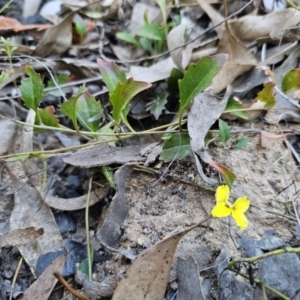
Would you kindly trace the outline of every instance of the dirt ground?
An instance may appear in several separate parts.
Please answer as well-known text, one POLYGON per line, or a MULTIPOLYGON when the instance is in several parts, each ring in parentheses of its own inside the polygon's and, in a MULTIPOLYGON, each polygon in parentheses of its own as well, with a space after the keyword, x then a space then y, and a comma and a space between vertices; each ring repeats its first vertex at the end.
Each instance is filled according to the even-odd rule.
MULTIPOLYGON (((246 231, 242 231, 237 227, 232 219, 212 219, 207 226, 196 228, 181 240, 176 252, 176 257, 185 258, 191 256, 195 259, 201 271, 214 265, 214 260, 222 248, 226 247, 232 256, 241 257, 234 240, 239 237, 249 237, 256 240, 263 238, 264 231, 274 228, 281 238, 289 244, 296 243, 294 228, 296 223, 283 218, 267 211, 277 212, 284 215, 291 200, 294 199, 297 185, 285 189, 292 181, 293 173, 297 175, 295 163, 282 141, 277 141, 270 149, 260 147, 260 135, 256 132, 250 134, 251 142, 244 148, 240 150, 230 150, 217 147, 210 149, 212 157, 232 170, 237 176, 231 195, 232 202, 238 197, 246 195, 251 201, 251 207, 246 214, 250 224, 246 231)), ((164 182, 159 182, 152 187, 151 193, 147 195, 148 188, 157 181, 157 177, 140 171, 134 171, 127 180, 127 200, 130 206, 129 213, 122 227, 123 233, 119 249, 137 249, 138 253, 173 233, 197 223, 210 212, 215 203, 215 196, 213 191, 209 191, 202 188, 168 179, 164 182)), ((170 168, 170 173, 188 181, 192 173, 195 180, 190 182, 202 185, 192 157, 188 157, 180 161, 175 161, 170 168)), ((114 259, 107 262, 101 267, 103 272, 117 273, 128 268, 129 261, 124 260, 120 254, 114 254, 114 259)), ((176 260, 175 258, 170 276, 170 283, 176 279, 176 260)), ((262 124, 255 125, 251 124, 253 130, 261 128, 262 124)), ((272 126, 263 126, 271 130, 272 126)), ((176 282, 171 285, 176 287, 176 282)))

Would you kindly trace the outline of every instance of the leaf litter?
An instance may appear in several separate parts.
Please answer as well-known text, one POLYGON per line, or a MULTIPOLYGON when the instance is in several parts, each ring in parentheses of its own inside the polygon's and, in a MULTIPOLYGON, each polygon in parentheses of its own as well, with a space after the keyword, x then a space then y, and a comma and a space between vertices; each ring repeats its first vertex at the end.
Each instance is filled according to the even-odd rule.
MULTIPOLYGON (((53 214, 63 211, 76 219, 78 226, 77 232, 83 238, 90 234, 93 254, 93 281, 77 269, 76 280, 89 298, 111 297, 119 299, 169 299, 175 295, 178 299, 197 299, 210 297, 203 289, 203 269, 213 265, 217 254, 225 244, 231 255, 240 256, 234 240, 242 234, 225 220, 212 220, 207 226, 195 228, 200 219, 208 215, 215 201, 212 187, 225 181, 231 187, 233 196, 244 194, 251 200, 248 231, 243 235, 256 240, 265 238, 265 230, 272 228, 286 241, 292 240, 294 221, 278 222, 279 215, 286 208, 291 211, 295 195, 290 189, 280 193, 290 183, 294 182, 297 191, 298 171, 282 142, 283 140, 297 158, 296 143, 291 144, 286 140, 297 133, 299 120, 297 93, 293 95, 293 89, 299 89, 297 68, 298 50, 293 43, 298 40, 298 10, 276 6, 274 12, 264 0, 265 12, 250 2, 248 11, 233 12, 236 16, 227 20, 226 9, 209 2, 199 0, 198 3, 177 3, 179 15, 162 1, 147 4, 135 3, 132 10, 115 0, 81 7, 80 2, 65 6, 66 12, 46 33, 41 30, 42 40, 36 40, 38 30, 46 28, 38 24, 22 25, 24 20, 12 20, 5 34, 23 32, 26 38, 32 32, 35 46, 32 56, 45 58, 36 62, 18 55, 22 48, 19 41, 11 39, 17 49, 1 76, 2 97, 11 105, 16 105, 10 100, 21 95, 26 106, 18 104, 17 117, 22 123, 27 115, 26 126, 18 140, 14 140, 15 131, 3 130, 6 140, 3 150, 5 187, 1 175, 1 195, 5 200, 1 208, 0 245, 6 249, 7 244, 16 245, 35 276, 38 261, 54 252, 50 264, 30 287, 23 288, 23 299, 48 299, 56 282, 53 273, 62 273, 66 255, 53 259, 65 251, 69 241, 80 244, 71 233, 61 235, 53 214), (56 125, 72 134, 80 133, 80 140, 87 147, 78 151, 78 143, 64 149, 51 131, 33 132, 32 126, 42 121, 41 128, 46 126, 51 114, 56 120, 56 125), (52 72, 59 73, 68 72, 70 81, 65 83, 76 97, 67 95, 43 95, 44 86, 52 72), (83 18, 101 20, 102 37, 93 29, 85 31, 78 23, 83 18), (203 75, 187 70, 203 56, 210 63, 203 75), (132 118, 130 112, 141 97, 147 118, 132 118), (99 180, 100 168, 117 187, 115 195, 111 196, 109 185, 99 180), (89 205, 86 204, 86 180, 91 174, 95 177, 89 205), (54 164, 48 167, 44 163, 60 152, 65 152, 60 166, 54 164), (97 214, 96 220, 89 225, 83 221, 83 212, 91 205, 90 216, 97 214), (25 73, 30 77, 23 79, 19 90, 13 95, 12 88, 25 73), (187 16, 182 6, 203 7, 187 16), (131 62, 126 61, 119 67, 113 62, 117 58, 129 57, 131 62), (165 93, 169 77, 174 76, 176 84, 165 93), (237 99, 238 106, 231 106, 223 113, 230 98, 237 99), (60 102, 65 97, 73 102, 72 111, 64 109, 68 102, 60 102), (26 159, 22 162, 8 162, 6 155, 26 159), (122 136, 131 136, 145 129, 147 134, 124 140, 122 136), (150 131, 155 127, 168 129, 160 142, 161 132, 150 131), (206 34, 211 21, 215 28, 212 39, 206 34), (78 80, 87 83, 86 91, 80 93, 78 80), (50 150, 44 151, 37 148, 46 145, 45 139, 50 139, 50 150), (40 114, 40 120, 27 110, 26 105, 40 114), (42 190, 47 177, 52 172, 46 185, 51 190, 42 190), (178 106, 179 110, 180 130, 176 127, 178 106), (23 245, 25 239, 35 239, 27 245, 23 245), (114 17, 119 21, 112 25, 110 17, 114 17), (231 113, 242 119, 229 119, 231 113), (191 38, 200 34, 202 41, 191 38), (110 165, 115 175, 108 175, 110 165), (78 43, 74 37, 82 34, 78 43), (274 63, 276 67, 270 71, 269 66, 274 63), (15 198, 13 209, 11 195, 15 198), (119 134, 110 138, 114 131, 119 134), (166 31, 162 28, 169 22, 166 31), (207 57, 207 53, 218 56, 207 57), (289 123, 285 127, 281 120, 289 123), (199 83, 206 79, 204 86, 199 83), (98 141, 89 143, 93 138, 98 141)), ((242 282, 246 288, 253 289, 246 281, 242 282)), ((205 275, 213 279, 211 271, 206 271, 205 275)))

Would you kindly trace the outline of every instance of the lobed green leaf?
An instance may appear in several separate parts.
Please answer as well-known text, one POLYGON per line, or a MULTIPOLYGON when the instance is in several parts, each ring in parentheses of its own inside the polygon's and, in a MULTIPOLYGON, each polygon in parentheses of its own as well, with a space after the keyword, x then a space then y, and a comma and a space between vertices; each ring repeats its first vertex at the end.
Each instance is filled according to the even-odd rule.
POLYGON ((35 72, 30 66, 26 66, 25 69, 25 73, 30 77, 28 78, 23 78, 20 86, 21 98, 24 102, 26 106, 36 111, 40 104, 43 98, 44 86, 41 81, 40 75, 35 72))

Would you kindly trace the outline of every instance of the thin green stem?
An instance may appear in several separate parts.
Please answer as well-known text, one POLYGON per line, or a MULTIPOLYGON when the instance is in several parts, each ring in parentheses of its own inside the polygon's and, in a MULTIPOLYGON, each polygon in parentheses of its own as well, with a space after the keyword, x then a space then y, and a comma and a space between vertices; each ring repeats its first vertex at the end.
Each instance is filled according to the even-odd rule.
POLYGON ((293 3, 293 2, 289 0, 285 0, 287 4, 291 7, 296 8, 294 9, 300 10, 300 8, 293 3))
POLYGON ((12 0, 8 1, 0 10, 0 15, 7 7, 8 9, 9 5, 14 1, 12 0))
POLYGON ((183 131, 182 130, 182 121, 183 111, 182 109, 179 113, 179 118, 178 122, 179 128, 179 132, 183 131))
POLYGON ((290 220, 292 221, 296 221, 297 223, 297 219, 293 217, 289 216, 286 215, 278 212, 272 211, 267 210, 266 212, 272 214, 277 215, 290 220))
MULTIPOLYGON (((85 135, 106 136, 117 136, 129 138, 135 136, 142 135, 159 134, 174 133, 178 133, 178 131, 161 131, 157 130, 160 129, 165 128, 170 126, 170 124, 169 124, 165 126, 162 126, 152 129, 139 132, 115 133, 105 133, 97 132, 83 131, 79 131, 80 136, 85 135)), ((28 126, 39 129, 50 130, 59 131, 77 134, 77 132, 78 131, 67 128, 61 127, 54 127, 43 125, 35 125, 26 123, 21 121, 15 120, 16 123, 24 126, 28 126)), ((176 123, 173 124, 177 124, 177 121, 176 123)))
MULTIPOLYGON (((286 296, 277 290, 265 284, 260 280, 256 278, 254 278, 254 282, 259 285, 264 287, 266 289, 273 293, 279 297, 284 300, 290 300, 290 298, 286 296)), ((235 269, 233 265, 232 266, 230 262, 231 267, 230 268, 228 264, 228 269, 243 277, 247 279, 250 279, 248 275, 242 272, 240 272, 240 270, 235 269)))
POLYGON ((243 258, 235 259, 230 262, 228 266, 229 268, 233 266, 235 264, 241 262, 253 263, 257 261, 271 256, 278 255, 286 253, 300 253, 300 247, 296 248, 288 247, 287 248, 279 249, 269 252, 265 253, 261 255, 248 258, 243 258))

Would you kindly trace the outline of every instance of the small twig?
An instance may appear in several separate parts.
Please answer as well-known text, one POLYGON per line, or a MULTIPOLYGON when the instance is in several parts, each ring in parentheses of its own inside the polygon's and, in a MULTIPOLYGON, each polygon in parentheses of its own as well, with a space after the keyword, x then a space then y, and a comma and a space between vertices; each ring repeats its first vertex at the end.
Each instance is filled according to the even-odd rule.
POLYGON ((86 202, 85 217, 86 236, 87 250, 88 268, 88 275, 90 281, 92 278, 92 268, 91 249, 90 241, 89 224, 89 212, 90 198, 92 186, 92 175, 89 180, 88 193, 86 202))
POLYGON ((81 300, 89 300, 89 298, 80 293, 76 290, 71 287, 66 281, 58 272, 54 272, 53 274, 62 285, 72 294, 76 297, 81 300))
POLYGON ((162 174, 162 172, 149 167, 143 166, 137 164, 135 168, 133 169, 150 173, 155 174, 161 177, 163 176, 179 182, 193 186, 203 189, 207 191, 215 193, 215 189, 209 187, 203 184, 204 185, 194 183, 180 178, 178 176, 165 173, 162 174))

